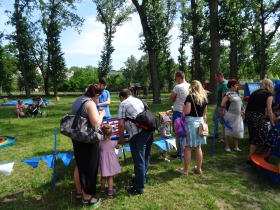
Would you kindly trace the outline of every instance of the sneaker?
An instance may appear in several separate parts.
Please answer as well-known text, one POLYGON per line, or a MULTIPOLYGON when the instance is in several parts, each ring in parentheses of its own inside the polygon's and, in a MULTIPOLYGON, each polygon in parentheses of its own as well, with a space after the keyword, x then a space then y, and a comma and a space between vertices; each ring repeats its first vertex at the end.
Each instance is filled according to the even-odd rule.
POLYGON ((242 151, 238 148, 234 148, 235 151, 240 152, 242 151))
POLYGON ((124 188, 126 189, 126 191, 133 194, 142 194, 145 192, 143 191, 137 190, 132 186, 128 186, 124 188))
POLYGON ((116 189, 108 189, 108 196, 112 196, 116 191, 116 189))
POLYGON ((105 192, 105 187, 100 187, 100 192, 103 193, 105 192))
POLYGON ((228 152, 231 152, 231 149, 229 148, 224 149, 228 152))
POLYGON ((163 158, 163 161, 170 162, 170 160, 166 158, 163 158))

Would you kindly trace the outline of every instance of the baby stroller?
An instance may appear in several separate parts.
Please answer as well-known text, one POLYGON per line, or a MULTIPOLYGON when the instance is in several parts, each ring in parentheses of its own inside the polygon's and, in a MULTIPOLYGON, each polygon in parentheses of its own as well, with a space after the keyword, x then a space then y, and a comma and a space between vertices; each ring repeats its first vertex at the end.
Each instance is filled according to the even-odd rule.
POLYGON ((40 116, 46 116, 46 112, 44 111, 41 112, 40 109, 40 107, 46 107, 46 105, 42 98, 37 96, 38 97, 33 98, 33 103, 28 106, 26 113, 27 116, 31 116, 33 117, 39 113, 42 115, 40 116))

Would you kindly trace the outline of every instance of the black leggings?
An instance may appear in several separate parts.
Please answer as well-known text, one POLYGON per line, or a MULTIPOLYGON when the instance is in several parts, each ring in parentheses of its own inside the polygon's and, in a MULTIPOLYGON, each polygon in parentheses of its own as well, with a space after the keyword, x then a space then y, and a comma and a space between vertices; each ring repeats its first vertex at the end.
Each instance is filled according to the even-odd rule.
POLYGON ((86 143, 79 142, 72 139, 73 146, 76 163, 79 173, 80 180, 83 190, 86 194, 95 195, 96 193, 97 176, 98 172, 99 160, 99 143, 94 144, 86 143))

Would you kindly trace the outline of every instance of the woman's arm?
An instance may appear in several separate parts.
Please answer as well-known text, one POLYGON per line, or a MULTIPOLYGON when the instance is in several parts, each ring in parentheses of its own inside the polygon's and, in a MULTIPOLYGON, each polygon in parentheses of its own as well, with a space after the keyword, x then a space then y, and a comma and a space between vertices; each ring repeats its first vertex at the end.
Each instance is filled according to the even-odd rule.
POLYGON ((269 118, 271 125, 271 127, 275 125, 273 119, 272 104, 273 96, 269 96, 267 99, 266 104, 267 110, 267 114, 269 118))
POLYGON ((86 111, 91 124, 93 127, 100 126, 101 123, 103 118, 106 114, 104 110, 100 111, 97 110, 96 103, 95 103, 92 101, 88 101, 86 104, 86 111))
POLYGON ((110 98, 107 98, 107 100, 103 102, 98 104, 98 106, 103 106, 110 105, 110 98))
POLYGON ((203 117, 205 124, 207 121, 207 105, 206 105, 204 110, 203 113, 203 117))
POLYGON ((190 102, 186 102, 185 106, 183 108, 183 112, 187 115, 190 113, 191 109, 191 103, 190 102))
POLYGON ((220 114, 219 112, 220 116, 224 116, 224 109, 226 108, 226 104, 229 98, 227 97, 229 96, 224 96, 221 103, 220 110, 220 114))

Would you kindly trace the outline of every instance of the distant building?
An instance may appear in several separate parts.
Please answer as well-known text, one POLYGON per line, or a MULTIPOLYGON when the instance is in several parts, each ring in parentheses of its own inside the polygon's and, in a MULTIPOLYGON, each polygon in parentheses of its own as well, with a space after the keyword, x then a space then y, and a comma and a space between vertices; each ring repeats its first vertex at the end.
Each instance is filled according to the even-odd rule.
POLYGON ((66 72, 66 74, 67 80, 71 80, 69 79, 74 75, 74 71, 70 71, 72 72, 66 72))
POLYGON ((108 73, 108 77, 110 75, 122 74, 123 72, 124 71, 112 70, 108 73))

